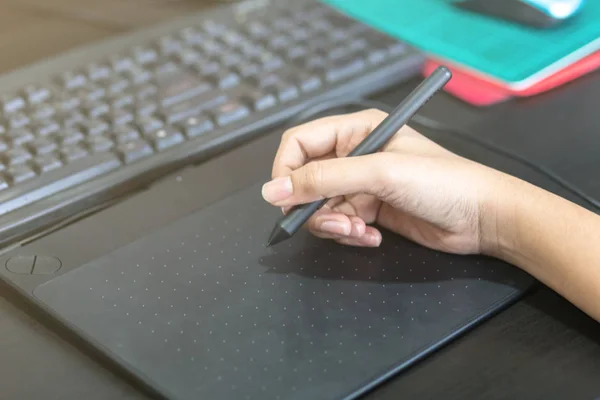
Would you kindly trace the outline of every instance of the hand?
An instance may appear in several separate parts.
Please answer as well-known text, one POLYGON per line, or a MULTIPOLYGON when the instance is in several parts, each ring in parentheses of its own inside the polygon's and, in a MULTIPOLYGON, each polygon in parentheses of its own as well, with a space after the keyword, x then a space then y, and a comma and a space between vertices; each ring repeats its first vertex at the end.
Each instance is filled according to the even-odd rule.
POLYGON ((307 222, 310 231, 318 237, 331 239, 343 244, 358 246, 378 246, 382 239, 381 233, 373 224, 391 230, 427 247, 443 251, 462 254, 481 253, 494 246, 496 187, 502 174, 451 153, 408 127, 402 128, 380 153, 358 157, 344 157, 387 116, 383 111, 368 110, 352 114, 322 118, 296 127, 285 132, 276 155, 272 171, 273 180, 263 185, 263 196, 269 203, 282 208, 284 213, 292 206, 325 198, 332 199, 307 222))

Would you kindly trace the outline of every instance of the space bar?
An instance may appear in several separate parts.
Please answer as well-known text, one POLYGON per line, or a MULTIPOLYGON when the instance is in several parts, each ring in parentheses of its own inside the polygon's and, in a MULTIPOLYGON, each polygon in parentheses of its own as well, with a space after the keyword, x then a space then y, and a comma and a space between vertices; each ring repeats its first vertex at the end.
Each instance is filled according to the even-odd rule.
POLYGON ((21 183, 16 186, 0 192, 0 216, 52 195, 73 187, 109 172, 119 167, 121 164, 120 160, 114 155, 110 153, 99 153, 73 162, 59 169, 45 173, 40 176, 25 182, 21 183))

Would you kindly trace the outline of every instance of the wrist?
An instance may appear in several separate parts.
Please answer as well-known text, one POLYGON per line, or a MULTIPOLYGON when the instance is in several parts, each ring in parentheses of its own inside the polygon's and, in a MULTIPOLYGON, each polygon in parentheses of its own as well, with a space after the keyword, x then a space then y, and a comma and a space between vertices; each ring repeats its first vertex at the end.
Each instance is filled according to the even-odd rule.
POLYGON ((482 254, 507 261, 513 258, 513 255, 519 251, 519 233, 517 228, 520 211, 521 198, 528 192, 528 184, 506 174, 493 170, 489 173, 493 176, 486 178, 487 186, 480 204, 480 218, 479 222, 480 238, 480 250, 482 254))

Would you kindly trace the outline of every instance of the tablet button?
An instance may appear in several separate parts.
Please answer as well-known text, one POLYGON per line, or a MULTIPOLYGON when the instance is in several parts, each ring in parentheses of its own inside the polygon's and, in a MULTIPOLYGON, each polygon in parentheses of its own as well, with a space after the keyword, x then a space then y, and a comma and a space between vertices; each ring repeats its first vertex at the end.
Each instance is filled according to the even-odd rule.
POLYGON ((35 260, 35 256, 16 256, 9 259, 6 263, 6 268, 10 271, 14 273, 23 274, 31 274, 34 266, 35 260))
POLYGON ((13 273, 33 275, 49 275, 57 272, 61 268, 62 264, 60 260, 54 257, 45 256, 22 255, 24 256, 16 256, 9 259, 6 263, 6 268, 13 273))

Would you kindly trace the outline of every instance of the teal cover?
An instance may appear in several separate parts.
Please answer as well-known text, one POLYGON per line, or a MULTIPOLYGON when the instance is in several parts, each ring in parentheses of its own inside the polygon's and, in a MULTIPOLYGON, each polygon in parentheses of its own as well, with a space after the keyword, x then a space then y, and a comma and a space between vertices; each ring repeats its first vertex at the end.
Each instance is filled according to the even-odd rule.
POLYGON ((532 28, 466 11, 455 6, 451 0, 323 0, 323 2, 371 26, 398 38, 429 54, 482 73, 498 80, 509 83, 521 82, 570 55, 579 52, 579 56, 591 53, 600 48, 600 0, 587 1, 577 16, 554 28, 542 29, 532 28))

